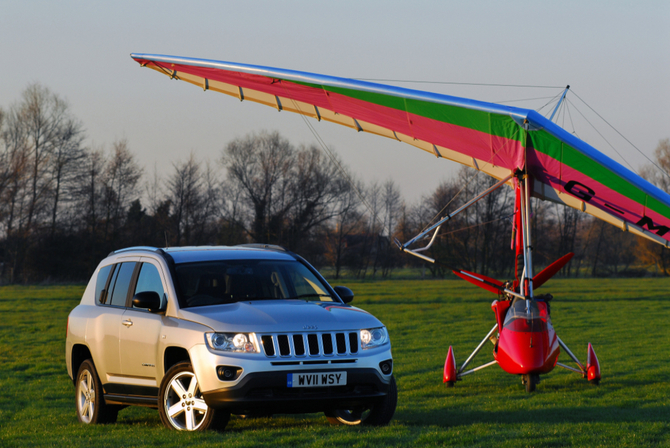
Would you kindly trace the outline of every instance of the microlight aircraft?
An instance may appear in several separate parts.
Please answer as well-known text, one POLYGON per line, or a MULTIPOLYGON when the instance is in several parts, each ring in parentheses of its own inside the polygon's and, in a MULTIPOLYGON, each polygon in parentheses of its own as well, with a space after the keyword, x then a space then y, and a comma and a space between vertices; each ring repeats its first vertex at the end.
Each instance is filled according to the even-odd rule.
POLYGON ((559 366, 574 371, 596 385, 600 380, 600 364, 590 343, 587 347, 587 361, 584 365, 557 336, 551 323, 549 303, 551 295, 536 295, 534 291, 560 270, 573 255, 567 254, 534 276, 533 271, 530 217, 530 198, 534 197, 575 208, 629 232, 649 239, 666 247, 670 246, 670 196, 551 121, 533 110, 356 80, 276 68, 220 61, 161 55, 131 54, 132 58, 141 65, 178 80, 245 100, 343 125, 360 132, 367 132, 404 142, 435 155, 472 167, 497 179, 497 183, 407 242, 395 242, 401 250, 432 263, 437 261, 422 253, 430 247, 443 223, 503 185, 515 189, 516 200, 513 224, 516 279, 506 283, 465 270, 453 270, 458 276, 498 295, 492 306, 497 322, 465 362, 457 369, 452 346, 447 352, 443 380, 449 386, 469 374, 497 363, 507 373, 521 375, 527 391, 533 392, 540 376, 559 366), (469 370, 464 370, 489 339, 494 343, 493 361, 469 370), (576 367, 557 362, 561 348, 574 362, 576 367), (411 249, 413 245, 430 237, 425 247, 411 249))

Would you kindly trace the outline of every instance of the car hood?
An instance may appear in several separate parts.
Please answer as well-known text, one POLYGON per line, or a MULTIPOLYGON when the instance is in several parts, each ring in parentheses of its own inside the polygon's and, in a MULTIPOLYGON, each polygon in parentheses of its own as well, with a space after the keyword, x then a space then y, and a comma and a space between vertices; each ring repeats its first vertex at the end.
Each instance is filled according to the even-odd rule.
POLYGON ((301 332, 306 330, 327 331, 357 330, 363 328, 377 327, 382 325, 380 321, 367 312, 358 308, 338 303, 327 303, 307 302, 299 300, 273 300, 269 301, 249 301, 230 304, 198 307, 180 310, 181 318, 206 325, 216 331, 227 332, 270 332, 274 333, 289 332, 301 332))

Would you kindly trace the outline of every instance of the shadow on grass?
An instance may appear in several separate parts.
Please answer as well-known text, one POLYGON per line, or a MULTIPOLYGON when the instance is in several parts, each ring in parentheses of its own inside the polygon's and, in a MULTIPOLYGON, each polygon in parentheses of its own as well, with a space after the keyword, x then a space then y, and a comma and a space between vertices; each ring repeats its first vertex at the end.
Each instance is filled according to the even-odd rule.
POLYGON ((425 412, 414 410, 409 410, 396 414, 394 420, 403 424, 418 426, 432 425, 446 427, 450 427, 480 423, 485 424, 497 423, 503 424, 544 423, 548 424, 577 423, 605 423, 628 422, 654 422, 663 423, 667 422, 667 409, 661 406, 642 408, 636 408, 613 406, 587 406, 581 405, 572 407, 559 407, 527 410, 485 411, 462 410, 456 411, 449 409, 425 412))

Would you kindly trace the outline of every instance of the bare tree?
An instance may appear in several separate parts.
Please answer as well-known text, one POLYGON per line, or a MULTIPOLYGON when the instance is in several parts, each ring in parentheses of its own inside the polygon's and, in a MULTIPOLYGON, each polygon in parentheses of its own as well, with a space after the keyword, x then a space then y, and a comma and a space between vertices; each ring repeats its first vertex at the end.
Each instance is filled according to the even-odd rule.
POLYGON ((397 261, 397 254, 394 250, 395 247, 392 242, 404 203, 402 199, 400 191, 393 179, 389 179, 382 186, 382 199, 383 208, 382 223, 383 229, 377 240, 377 253, 380 259, 381 268, 383 277, 387 277, 397 261))
POLYGON ((83 160, 85 153, 82 143, 84 137, 83 128, 80 122, 72 117, 68 117, 63 121, 61 130, 53 146, 52 162, 50 167, 52 188, 51 195, 52 206, 51 207, 51 237, 53 238, 56 229, 59 207, 64 200, 70 200, 72 196, 72 190, 77 173, 77 164, 83 160))
POLYGON ((240 244, 247 241, 248 233, 245 226, 245 222, 249 220, 248 209, 242 201, 246 194, 243 188, 239 183, 225 179, 221 182, 220 189, 221 193, 219 197, 218 206, 219 219, 221 228, 220 229, 219 239, 223 244, 230 245, 240 244))
POLYGON ((30 238, 47 219, 51 200, 51 214, 54 222, 57 214, 61 183, 58 183, 58 190, 54 190, 54 181, 61 182, 64 171, 57 167, 64 159, 54 162, 54 158, 69 152, 72 147, 78 146, 81 140, 81 125, 73 118, 65 101, 45 87, 38 84, 31 84, 23 92, 20 101, 11 106, 7 115, 3 135, 10 175, 8 181, 11 186, 7 195, 3 196, 3 204, 8 212, 7 232, 15 242, 10 243, 14 268, 12 278, 26 280, 23 274, 23 266, 28 248, 35 240, 30 238))
POLYGON ((238 210, 239 201, 235 200, 234 209, 236 217, 249 217, 244 227, 255 242, 282 244, 293 250, 300 250, 309 238, 311 232, 330 221, 336 214, 334 204, 348 187, 338 172, 337 167, 314 146, 303 146, 297 149, 277 133, 262 132, 234 140, 224 149, 221 160, 228 174, 228 190, 235 194, 242 193, 243 203, 248 204, 245 210, 238 210))
POLYGON ((135 160, 135 156, 130 152, 127 141, 123 139, 113 143, 113 151, 106 165, 102 178, 104 189, 103 201, 105 208, 104 240, 108 240, 111 233, 111 240, 115 241, 119 227, 121 226, 127 209, 134 200, 140 196, 140 192, 137 186, 143 171, 135 160))
MULTIPOLYGON (((655 157, 658 168, 650 165, 644 167, 641 171, 642 176, 666 192, 670 194, 670 138, 660 140, 655 150, 655 157)), ((640 239, 638 250, 638 257, 645 263, 654 265, 665 275, 670 275, 670 252, 664 247, 647 240, 640 239)))
POLYGON ((336 216, 338 211, 334 205, 339 201, 341 196, 351 189, 347 182, 340 174, 328 158, 315 146, 300 148, 295 154, 295 158, 289 173, 289 197, 290 205, 287 209, 287 236, 284 240, 288 247, 294 250, 300 250, 302 242, 306 240, 306 235, 314 228, 329 221, 336 216))
POLYGON ((192 153, 187 161, 173 164, 174 171, 167 181, 167 187, 172 210, 171 214, 174 227, 176 245, 191 244, 199 235, 193 234, 202 218, 203 212, 206 216, 211 213, 208 199, 203 187, 205 187, 201 173, 201 166, 192 153))
POLYGON ((357 253, 356 248, 357 244, 364 233, 364 215, 361 211, 361 201, 358 195, 358 191, 364 190, 362 182, 353 180, 353 176, 349 174, 353 186, 348 185, 336 202, 334 208, 335 217, 334 220, 334 227, 331 231, 327 232, 328 246, 328 260, 335 269, 335 278, 340 278, 342 269, 345 264, 356 264, 357 253))
POLYGON ((243 138, 239 138, 229 143, 224 150, 221 159, 222 165, 226 168, 229 180, 239 184, 250 205, 252 221, 247 231, 255 241, 263 243, 277 240, 276 227, 283 220, 288 209, 292 206, 287 196, 290 171, 295 151, 288 141, 275 132, 269 133, 263 132, 259 134, 251 134, 243 138))
POLYGON ((670 138, 665 138, 667 139, 660 140, 654 152, 656 167, 649 165, 646 166, 641 169, 641 175, 646 179, 654 184, 666 192, 670 192, 670 138))

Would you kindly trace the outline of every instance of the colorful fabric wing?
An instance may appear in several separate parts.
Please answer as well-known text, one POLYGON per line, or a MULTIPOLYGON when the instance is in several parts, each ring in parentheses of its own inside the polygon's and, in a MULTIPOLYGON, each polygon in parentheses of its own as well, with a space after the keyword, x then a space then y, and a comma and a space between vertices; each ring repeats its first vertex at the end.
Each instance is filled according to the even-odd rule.
POLYGON ((510 172, 527 166, 534 179, 533 196, 574 207, 628 231, 644 236, 666 246, 670 246, 670 196, 534 111, 450 96, 355 80, 275 68, 209 60, 160 55, 132 54, 132 58, 143 66, 156 70, 170 77, 246 100, 336 123, 361 131, 377 134, 404 142, 441 157, 478 169, 498 179, 506 177, 510 172))

